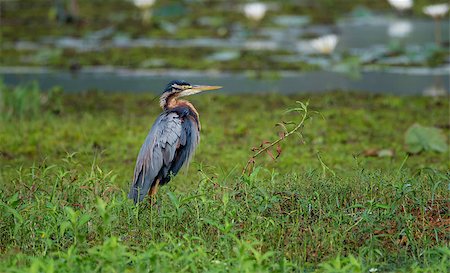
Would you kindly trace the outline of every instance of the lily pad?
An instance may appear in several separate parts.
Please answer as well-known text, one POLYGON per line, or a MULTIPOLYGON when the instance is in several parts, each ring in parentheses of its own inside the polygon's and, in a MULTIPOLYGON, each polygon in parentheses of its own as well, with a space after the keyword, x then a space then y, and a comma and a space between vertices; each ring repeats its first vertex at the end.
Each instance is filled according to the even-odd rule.
POLYGON ((284 15, 282 16, 278 16, 274 18, 274 22, 279 25, 281 26, 288 27, 298 27, 306 25, 310 22, 310 17, 308 16, 294 16, 284 15))
POLYGON ((407 150, 409 153, 416 154, 422 151, 433 151, 443 153, 448 150, 448 145, 446 141, 446 138, 438 128, 422 126, 418 124, 413 124, 407 131, 405 135, 405 143, 407 147, 407 150))
POLYGON ((169 4, 159 7, 154 10, 153 16, 159 18, 163 19, 170 18, 180 18, 186 15, 187 14, 187 10, 182 4, 174 3, 173 4, 169 4))
POLYGON ((236 59, 240 57, 240 53, 237 51, 219 51, 221 52, 217 52, 207 57, 206 59, 210 61, 228 61, 236 59))

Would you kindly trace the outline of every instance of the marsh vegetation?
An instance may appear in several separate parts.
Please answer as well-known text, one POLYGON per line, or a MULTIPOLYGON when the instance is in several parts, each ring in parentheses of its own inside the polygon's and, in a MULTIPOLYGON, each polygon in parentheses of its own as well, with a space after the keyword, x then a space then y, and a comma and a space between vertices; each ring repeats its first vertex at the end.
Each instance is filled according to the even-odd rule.
POLYGON ((449 173, 448 150, 443 153, 424 151, 418 154, 407 154, 403 135, 414 122, 441 128, 441 133, 448 135, 448 102, 432 98, 387 96, 337 92, 323 95, 282 96, 278 95, 230 96, 208 94, 192 99, 201 113, 203 140, 188 170, 178 175, 168 186, 161 188, 156 205, 142 204, 136 208, 126 197, 137 150, 159 110, 151 95, 106 94, 99 92, 88 92, 75 95, 62 94, 55 90, 51 93, 38 93, 35 105, 21 115, 4 107, 0 126, 1 200, 1 271, 77 272, 82 271, 150 271, 277 272, 301 270, 325 272, 367 272, 371 267, 383 271, 422 271, 445 272, 449 266, 448 239, 448 199, 449 173), (283 113, 294 105, 296 100, 309 101, 309 108, 322 114, 307 120, 302 131, 302 138, 285 138, 282 155, 274 162, 269 156, 259 159, 252 173, 242 175, 241 171, 251 153, 250 149, 262 141, 277 138, 277 129, 274 125, 280 121, 296 121, 299 115, 283 113), (391 151, 383 154, 373 153, 373 149, 391 151))
POLYGON ((18 0, 0 1, 1 17, 0 94, 0 272, 450 272, 450 179, 448 74, 449 68, 448 5, 428 6, 436 2, 426 0, 404 1, 311 1, 199 1, 58 0, 52 1, 18 0), (185 77, 193 84, 226 85, 222 91, 191 97, 200 114, 202 140, 189 167, 160 189, 155 203, 144 202, 136 206, 127 196, 138 151, 160 109, 157 100, 161 82, 185 77))

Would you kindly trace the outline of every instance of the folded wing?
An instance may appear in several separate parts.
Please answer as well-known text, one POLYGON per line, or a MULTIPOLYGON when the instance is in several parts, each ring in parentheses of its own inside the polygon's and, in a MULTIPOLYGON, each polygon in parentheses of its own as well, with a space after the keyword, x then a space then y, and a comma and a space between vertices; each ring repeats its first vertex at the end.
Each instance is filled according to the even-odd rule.
POLYGON ((184 164, 188 162, 194 151, 199 141, 199 131, 193 119, 187 115, 183 115, 183 113, 171 112, 164 112, 158 117, 146 138, 140 150, 136 163, 133 180, 128 197, 134 200, 135 203, 142 201, 152 185, 159 178, 161 184, 165 184, 170 180, 170 176, 176 174, 184 164))

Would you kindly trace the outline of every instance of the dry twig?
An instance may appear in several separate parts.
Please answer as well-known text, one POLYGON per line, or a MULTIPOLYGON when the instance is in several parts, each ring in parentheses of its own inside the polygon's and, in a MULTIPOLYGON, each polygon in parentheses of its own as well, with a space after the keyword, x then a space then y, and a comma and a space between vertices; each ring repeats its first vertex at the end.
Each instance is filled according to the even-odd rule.
POLYGON ((275 125, 281 127, 284 131, 279 134, 279 138, 272 142, 268 141, 263 141, 259 147, 252 148, 252 151, 256 153, 250 157, 242 171, 242 176, 246 173, 251 173, 256 162, 256 158, 265 152, 274 160, 281 155, 281 147, 280 143, 285 139, 295 133, 297 133, 301 138, 301 135, 298 131, 303 125, 308 116, 308 103, 305 104, 299 101, 295 102, 301 106, 299 107, 293 108, 286 111, 286 113, 291 112, 295 112, 302 113, 302 117, 300 121, 293 129, 289 131, 285 125, 296 124, 292 122, 281 122, 275 125), (275 158, 271 150, 275 145, 277 145, 276 150, 277 154, 275 158))

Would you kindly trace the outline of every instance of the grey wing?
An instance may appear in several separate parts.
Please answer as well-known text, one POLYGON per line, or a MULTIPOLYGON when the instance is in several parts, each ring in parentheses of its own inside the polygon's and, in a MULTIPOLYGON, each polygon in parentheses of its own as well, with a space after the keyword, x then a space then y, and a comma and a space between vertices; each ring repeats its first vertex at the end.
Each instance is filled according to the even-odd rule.
POLYGON ((158 117, 146 138, 140 150, 136 163, 133 180, 128 197, 136 203, 143 200, 163 167, 173 160, 182 135, 182 120, 176 112, 165 112, 158 117))
POLYGON ((162 180, 160 181, 161 185, 166 184, 170 179, 170 175, 176 175, 181 168, 185 165, 188 165, 200 140, 199 127, 195 121, 192 117, 186 117, 182 123, 182 128, 180 141, 178 147, 175 152, 174 160, 169 163, 171 164, 165 164, 164 168, 162 172, 162 180))

